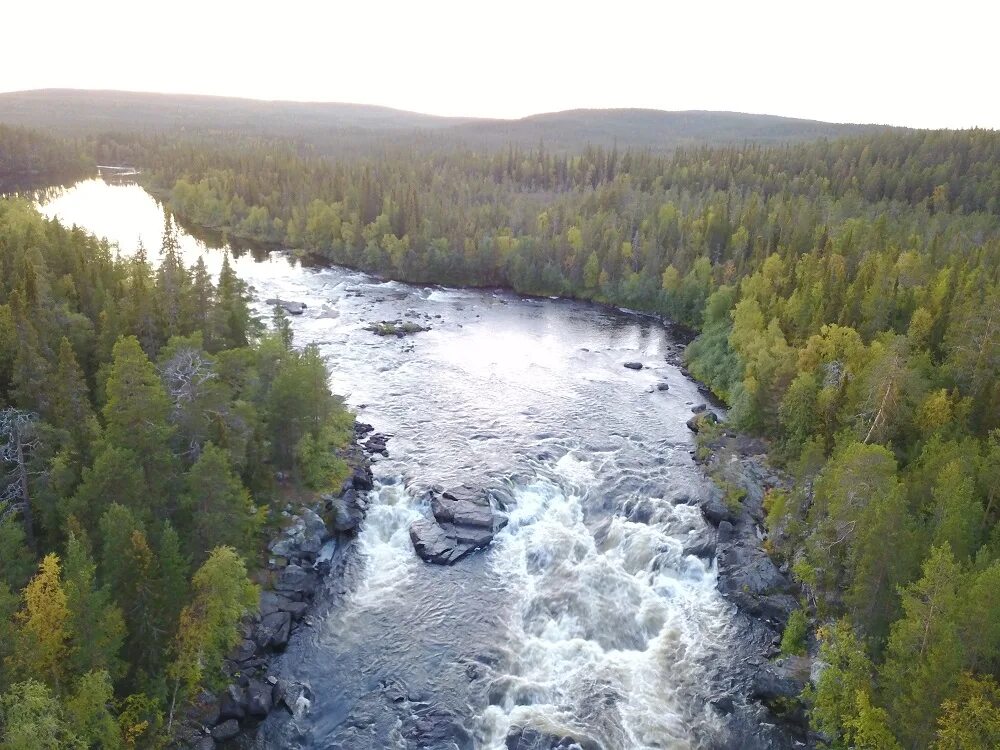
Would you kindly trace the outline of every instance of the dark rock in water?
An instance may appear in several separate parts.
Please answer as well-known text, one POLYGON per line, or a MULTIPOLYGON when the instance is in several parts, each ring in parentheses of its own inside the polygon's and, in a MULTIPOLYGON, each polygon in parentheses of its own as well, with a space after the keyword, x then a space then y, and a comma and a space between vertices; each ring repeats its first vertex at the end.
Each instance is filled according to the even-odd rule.
POLYGON ((427 562, 439 564, 450 564, 455 562, 473 549, 469 546, 460 544, 454 539, 448 536, 440 525, 427 519, 420 519, 411 524, 409 531, 410 538, 418 555, 427 562))
POLYGON ((283 611, 277 611, 264 616, 255 631, 255 640, 261 649, 271 648, 282 649, 287 645, 290 636, 291 626, 291 613, 283 611))
POLYGON ((213 728, 211 734, 212 739, 219 742, 224 742, 233 739, 238 735, 240 730, 238 721, 234 719, 230 719, 213 728))
POLYGON ((270 684, 256 680, 251 680, 246 689, 246 711, 248 715, 260 718, 265 717, 272 710, 272 696, 273 688, 270 684))
POLYGON ((374 428, 372 425, 358 421, 354 425, 354 431, 355 435, 359 437, 367 434, 373 432, 374 428))
POLYGON ((656 385, 656 390, 659 391, 668 391, 669 389, 669 384, 668 384, 664 382, 661 382, 656 385))
POLYGON ((241 721, 246 715, 244 701, 244 696, 242 691, 237 685, 229 685, 225 692, 221 696, 219 704, 219 721, 224 722, 231 720, 241 721))
POLYGON ((691 408, 692 413, 697 414, 704 413, 707 409, 707 404, 703 403, 699 403, 691 408))
POLYGON ((388 458, 387 442, 389 437, 374 432, 362 446, 368 452, 373 454, 378 453, 388 458))
POLYGON ((355 530, 364 519, 365 511, 357 490, 352 488, 347 490, 339 497, 329 499, 328 507, 334 512, 333 528, 337 531, 343 532, 355 530))
POLYGON ((439 523, 447 522, 469 526, 492 527, 494 523, 494 514, 487 498, 481 494, 475 494, 466 488, 461 488, 433 495, 431 504, 433 515, 439 523))
POLYGON ((366 466, 356 466, 350 480, 351 486, 358 491, 368 491, 373 489, 373 476, 370 467, 366 466))
POLYGON ((623 366, 628 369, 635 370, 639 370, 643 369, 644 365, 640 362, 628 361, 630 362, 625 362, 623 366))
POLYGON ((512 725, 508 731, 505 741, 506 750, 602 750, 601 745, 595 741, 587 738, 579 738, 568 735, 559 735, 531 727, 512 725))
POLYGON ((687 420, 686 425, 693 432, 698 433, 705 424, 715 424, 718 422, 718 418, 714 412, 706 411, 708 412, 699 413, 687 420))
POLYGON ((688 556, 693 556, 708 560, 714 558, 716 551, 716 544, 712 539, 698 541, 687 545, 683 548, 683 555, 688 556))
POLYGON ((272 306, 281 306, 289 315, 302 315, 307 306, 305 303, 283 300, 275 298, 266 299, 266 304, 272 306))
POLYGON ((709 700, 709 704, 719 713, 722 715, 730 715, 735 709, 735 702, 733 697, 728 694, 723 694, 723 695, 715 697, 709 700))
POLYGON ((633 501, 626 502, 624 510, 626 518, 631 522, 649 524, 656 512, 656 506, 649 498, 644 498, 633 501))
POLYGON ((506 525, 508 519, 495 513, 486 494, 466 487, 432 494, 431 504, 434 520, 420 519, 410 526, 410 538, 419 556, 427 562, 439 564, 452 564, 474 550, 487 546, 498 531, 506 525))

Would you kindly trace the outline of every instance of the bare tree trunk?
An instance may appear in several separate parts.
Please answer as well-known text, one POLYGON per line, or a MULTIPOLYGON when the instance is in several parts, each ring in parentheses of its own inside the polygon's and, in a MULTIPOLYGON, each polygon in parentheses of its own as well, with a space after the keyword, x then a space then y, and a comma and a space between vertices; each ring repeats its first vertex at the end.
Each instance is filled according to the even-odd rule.
POLYGON ((33 518, 31 506, 27 467, 26 468, 20 429, 15 425, 13 431, 12 438, 15 442, 16 458, 19 485, 22 502, 22 513, 27 545, 32 553, 36 552, 33 518))

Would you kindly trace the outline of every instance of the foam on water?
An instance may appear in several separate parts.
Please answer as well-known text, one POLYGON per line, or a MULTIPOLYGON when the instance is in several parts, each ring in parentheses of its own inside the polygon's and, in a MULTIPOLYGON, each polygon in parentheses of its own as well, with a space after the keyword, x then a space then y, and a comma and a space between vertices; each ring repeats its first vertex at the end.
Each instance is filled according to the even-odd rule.
POLYGON ((683 555, 677 531, 693 525, 686 508, 663 503, 662 520, 654 524, 633 523, 617 515, 600 535, 601 544, 584 522, 588 487, 595 475, 591 464, 568 453, 555 462, 554 470, 575 489, 568 491, 558 483, 544 478, 515 490, 515 503, 508 528, 498 537, 491 559, 499 576, 509 579, 521 595, 510 630, 512 658, 508 672, 497 676, 491 689, 491 705, 481 718, 482 744, 501 749, 509 726, 527 724, 553 733, 591 739, 609 750, 695 747, 698 724, 712 721, 692 707, 691 695, 703 671, 701 662, 724 637, 723 623, 726 606, 715 589, 715 569, 695 557, 683 555))

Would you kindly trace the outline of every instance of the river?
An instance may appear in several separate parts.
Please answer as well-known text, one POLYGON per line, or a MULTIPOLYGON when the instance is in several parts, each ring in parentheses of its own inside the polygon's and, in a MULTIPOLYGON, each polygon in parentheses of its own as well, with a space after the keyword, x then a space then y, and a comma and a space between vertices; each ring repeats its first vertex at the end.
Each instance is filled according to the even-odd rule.
MULTIPOLYGON (((311 688, 312 699, 295 717, 273 714, 246 745, 258 747, 329 748, 502 748, 511 725, 527 725, 609 750, 715 747, 720 743, 719 720, 705 700, 724 687, 740 648, 733 608, 717 593, 714 564, 684 550, 710 534, 697 508, 686 501, 707 491, 707 480, 690 456, 694 441, 684 422, 701 398, 695 385, 664 358, 675 343, 664 326, 647 318, 571 301, 526 299, 506 292, 411 286, 340 268, 309 268, 283 252, 256 253, 233 250, 235 270, 253 287, 258 313, 270 316, 264 299, 275 297, 307 303, 306 313, 292 320, 296 344, 318 344, 332 371, 331 387, 389 440, 390 457, 377 461, 371 510, 350 555, 344 579, 329 582, 310 627, 300 629, 275 668, 311 688), (412 552, 408 524, 428 512, 426 488, 462 484, 504 486, 512 499, 509 524, 488 549, 447 568, 425 564, 412 552), (371 321, 411 318, 432 330, 401 339, 378 337, 364 329, 371 321), (646 364, 640 372, 622 367, 630 359, 646 364)), ((155 261, 164 222, 163 208, 139 187, 88 180, 44 196, 41 212, 106 237, 128 255, 141 242, 155 261)), ((223 251, 181 229, 180 247, 189 263, 201 254, 214 272, 220 267, 223 251)))

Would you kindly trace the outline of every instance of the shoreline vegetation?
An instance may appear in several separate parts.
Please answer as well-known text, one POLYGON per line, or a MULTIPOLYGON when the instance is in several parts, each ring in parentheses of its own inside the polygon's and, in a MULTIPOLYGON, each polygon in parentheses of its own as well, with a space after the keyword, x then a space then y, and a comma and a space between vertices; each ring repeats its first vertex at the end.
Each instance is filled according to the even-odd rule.
MULTIPOLYGON (((156 269, 141 250, 129 258, 114 255, 106 242, 43 218, 24 200, 0 202, 0 451, 4 469, 0 498, 0 706, 2 747, 160 747, 181 735, 190 702, 202 700, 203 691, 221 688, 250 626, 261 649, 281 643, 260 630, 273 623, 245 619, 258 608, 260 585, 285 587, 283 602, 303 601, 307 592, 289 581, 294 562, 276 567, 258 557, 264 544, 297 514, 341 489, 364 465, 348 447, 355 439, 354 418, 327 388, 328 369, 314 347, 294 348, 284 309, 277 307, 270 331, 250 315, 248 290, 225 262, 216 284, 200 262, 189 268, 181 264, 170 221, 166 223, 156 269)), ((343 520, 332 507, 324 510, 335 529, 343 520)), ((255 665, 240 666, 244 679, 255 665)))
MULTIPOLYGON (((571 296, 660 315, 700 331, 684 355, 688 370, 730 406, 727 424, 714 428, 697 419, 700 458, 714 468, 744 432, 790 480, 773 473, 759 499, 724 472, 717 508, 720 548, 736 569, 764 574, 728 593, 781 626, 779 671, 763 666, 755 694, 809 733, 808 741, 837 748, 988 748, 1000 742, 1000 324, 1000 133, 976 130, 887 132, 791 145, 691 147, 668 153, 586 147, 573 154, 512 146, 490 152, 390 149, 337 162, 282 139, 217 140, 125 135, 91 139, 87 145, 102 163, 141 163, 150 189, 169 192, 171 208, 183 221, 304 250, 332 262, 415 283, 503 287, 538 296, 571 296), (740 526, 765 530, 766 561, 728 536, 740 526), (803 658, 811 653, 817 668, 803 681, 803 658)), ((71 374, 76 343, 85 383, 109 428, 118 412, 108 408, 119 358, 141 370, 148 312, 138 291, 159 288, 149 269, 117 283, 132 306, 105 311, 81 280, 72 291, 61 274, 39 277, 40 264, 24 243, 3 274, 9 353, 5 403, 30 404, 47 356, 33 355, 44 295, 57 295, 71 313, 87 304, 91 329, 81 319, 66 345, 49 341, 50 361, 71 374), (120 348, 102 332, 113 321, 138 338, 120 348)), ((3 705, 63 700, 63 716, 80 700, 42 650, 37 664, 18 667, 37 678, 3 705)), ((20 604, 8 594, 13 629, 30 631, 32 591, 51 591, 60 578, 58 562, 45 558, 20 604)), ((55 550, 82 533, 101 536, 101 518, 73 521, 49 543, 55 550)), ((324 455, 322 429, 301 449, 283 441, 275 461, 324 455)), ((81 451, 124 449, 110 438, 76 437, 81 451)), ((148 483, 160 476, 153 452, 134 476, 148 483)), ((224 310, 240 297, 220 281, 218 295, 224 310)), ((16 237, 57 231, 45 223, 16 237)), ((127 627, 126 645, 144 659, 127 627)))

